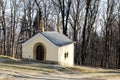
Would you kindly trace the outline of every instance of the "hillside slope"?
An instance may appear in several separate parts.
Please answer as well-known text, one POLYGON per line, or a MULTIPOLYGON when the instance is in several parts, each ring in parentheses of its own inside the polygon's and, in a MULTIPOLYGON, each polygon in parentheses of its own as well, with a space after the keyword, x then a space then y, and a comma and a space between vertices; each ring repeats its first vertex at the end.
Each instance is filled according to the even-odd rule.
POLYGON ((98 68, 93 68, 81 66, 69 67, 63 67, 56 64, 49 64, 40 62, 30 61, 23 61, 9 58, 9 57, 0 56, 0 80, 120 80, 120 70, 114 70, 98 68))

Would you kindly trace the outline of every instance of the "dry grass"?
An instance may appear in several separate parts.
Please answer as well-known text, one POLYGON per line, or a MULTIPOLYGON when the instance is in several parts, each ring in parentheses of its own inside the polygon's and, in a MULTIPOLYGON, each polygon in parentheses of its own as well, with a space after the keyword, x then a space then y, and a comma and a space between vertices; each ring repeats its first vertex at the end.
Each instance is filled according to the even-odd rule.
POLYGON ((15 78, 13 77, 8 77, 4 78, 1 78, 0 80, 15 80, 15 78))
POLYGON ((93 67, 95 68, 91 67, 79 66, 75 66, 73 67, 69 67, 69 69, 83 72, 84 73, 120 73, 120 70, 118 69, 114 69, 116 70, 112 69, 108 69, 98 68, 93 67))
POLYGON ((9 59, 16 61, 20 61, 22 59, 17 59, 9 56, 1 55, 0 54, 0 58, 9 59))
POLYGON ((115 70, 111 69, 96 68, 92 67, 78 66, 71 67, 67 67, 55 66, 55 64, 46 64, 38 62, 34 62, 18 60, 10 57, 4 56, 0 56, 0 71, 3 71, 4 74, 9 75, 9 77, 4 78, 0 78, 0 80, 18 80, 15 78, 19 78, 19 76, 25 78, 27 77, 27 80, 28 80, 32 77, 30 76, 34 77, 34 75, 37 75, 37 77, 43 76, 44 74, 44 76, 53 77, 53 75, 56 75, 55 78, 60 77, 61 79, 62 80, 65 78, 71 79, 71 76, 73 80, 74 79, 80 80, 78 79, 85 80, 109 80, 111 78, 116 80, 120 80, 120 70, 118 69, 115 70), (13 74, 12 75, 11 78, 9 74, 13 74), (8 73, 9 71, 10 73, 8 73))

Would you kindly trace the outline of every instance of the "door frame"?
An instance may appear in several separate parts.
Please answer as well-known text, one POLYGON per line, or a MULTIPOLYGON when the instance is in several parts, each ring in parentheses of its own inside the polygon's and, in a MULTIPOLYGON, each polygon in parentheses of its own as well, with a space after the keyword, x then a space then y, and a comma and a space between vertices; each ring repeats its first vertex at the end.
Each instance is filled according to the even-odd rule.
POLYGON ((36 43, 33 48, 33 59, 36 60, 38 60, 36 58, 36 54, 37 46, 39 45, 43 46, 44 50, 44 57, 43 61, 46 61, 46 46, 42 43, 36 43))

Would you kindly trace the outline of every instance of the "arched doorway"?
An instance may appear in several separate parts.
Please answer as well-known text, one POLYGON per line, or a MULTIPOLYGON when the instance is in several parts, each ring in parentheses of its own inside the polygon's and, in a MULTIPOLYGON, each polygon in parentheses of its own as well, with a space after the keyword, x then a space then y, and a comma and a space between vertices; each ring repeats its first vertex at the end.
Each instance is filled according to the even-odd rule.
POLYGON ((36 60, 44 60, 45 52, 44 47, 42 45, 38 45, 36 48, 36 60))

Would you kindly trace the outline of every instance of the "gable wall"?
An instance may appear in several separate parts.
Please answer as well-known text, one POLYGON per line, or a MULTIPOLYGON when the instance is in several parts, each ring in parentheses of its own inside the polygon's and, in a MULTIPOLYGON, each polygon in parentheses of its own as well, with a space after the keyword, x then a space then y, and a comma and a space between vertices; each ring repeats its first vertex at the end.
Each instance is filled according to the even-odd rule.
POLYGON ((35 61, 34 53, 34 49, 33 51, 35 44, 40 43, 44 44, 46 48, 46 60, 49 61, 58 61, 58 47, 56 46, 51 42, 43 36, 40 34, 38 34, 36 35, 24 43, 22 45, 22 58, 34 59, 35 61))
POLYGON ((66 66, 73 66, 74 64, 74 43, 70 44, 65 46, 63 46, 59 48, 58 57, 58 61, 61 65, 66 66), (66 59, 65 57, 65 53, 68 53, 68 57, 66 59))

